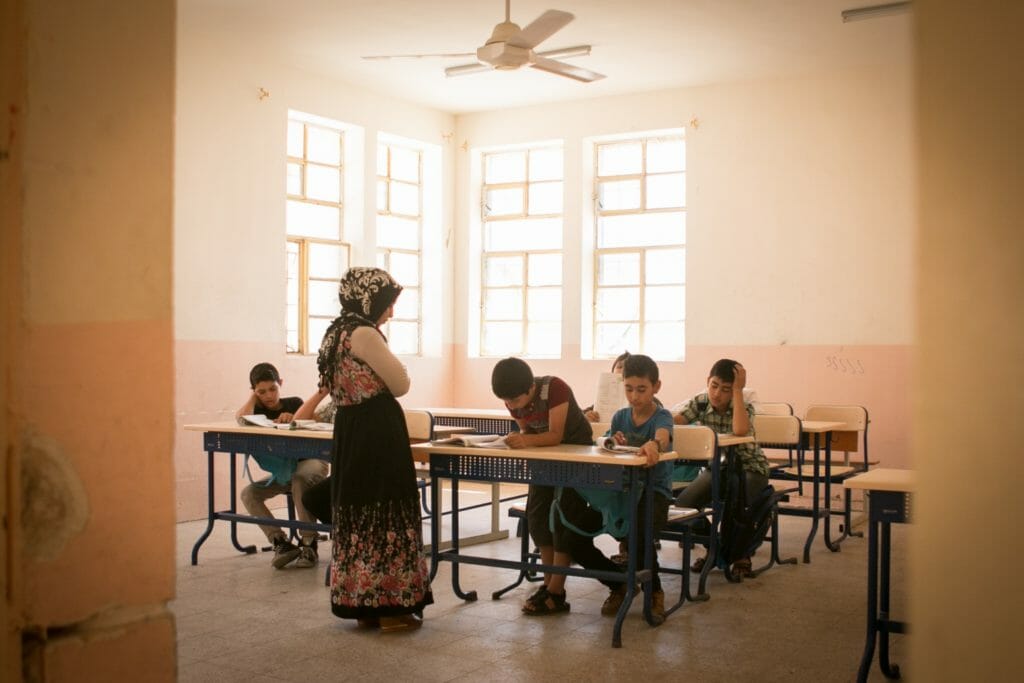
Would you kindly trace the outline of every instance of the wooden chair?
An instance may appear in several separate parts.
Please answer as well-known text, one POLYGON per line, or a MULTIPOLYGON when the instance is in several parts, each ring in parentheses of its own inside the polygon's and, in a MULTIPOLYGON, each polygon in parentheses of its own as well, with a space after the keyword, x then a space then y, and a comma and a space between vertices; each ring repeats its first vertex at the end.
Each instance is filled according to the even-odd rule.
POLYGON ((756 414, 763 415, 794 415, 792 404, 783 402, 759 402, 756 406, 756 414))
MULTIPOLYGON (((831 483, 840 483, 858 474, 868 471, 870 465, 878 463, 869 461, 868 446, 868 428, 870 421, 867 408, 857 405, 833 405, 818 404, 808 406, 805 419, 811 420, 841 422, 845 423, 845 429, 833 431, 830 443, 833 459, 836 452, 843 452, 843 465, 830 464, 831 474, 831 483), (864 458, 852 463, 850 455, 861 451, 864 458)), ((862 532, 852 533, 851 528, 851 489, 844 487, 844 520, 841 529, 843 535, 863 536, 862 532)), ((813 472, 813 466, 809 467, 803 466, 813 472)))
MULTIPOLYGON (((404 412, 410 443, 419 443, 430 441, 433 437, 434 419, 430 412, 423 410, 405 410, 404 412)), ((416 463, 417 484, 421 497, 421 503, 426 515, 431 515, 428 499, 428 488, 430 484, 430 477, 429 468, 423 464, 416 463)))
MULTIPOLYGON (((779 450, 786 449, 788 462, 792 465, 792 455, 795 450, 799 454, 801 447, 801 421, 793 415, 777 415, 755 414, 753 424, 755 438, 762 451, 779 450)), ((778 516, 781 511, 779 504, 787 500, 789 495, 801 490, 801 482, 798 477, 797 485, 782 484, 777 474, 778 470, 773 468, 770 474, 775 489, 770 540, 771 555, 768 564, 751 571, 755 577, 775 564, 797 564, 796 557, 784 559, 779 556, 779 537, 778 516)), ((774 459, 766 453, 771 465, 774 459)), ((786 481, 792 481, 787 477, 783 477, 786 481)))

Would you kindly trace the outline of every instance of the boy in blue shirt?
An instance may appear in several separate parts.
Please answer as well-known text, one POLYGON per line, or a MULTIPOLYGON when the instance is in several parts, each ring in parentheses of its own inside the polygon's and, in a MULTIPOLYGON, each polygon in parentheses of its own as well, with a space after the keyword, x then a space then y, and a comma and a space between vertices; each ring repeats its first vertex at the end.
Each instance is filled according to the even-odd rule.
MULTIPOLYGON (((647 497, 653 495, 653 532, 656 536, 665 525, 672 496, 672 461, 659 462, 660 454, 671 450, 673 421, 670 413, 656 403, 655 395, 661 388, 658 366, 646 355, 633 354, 626 358, 623 370, 624 387, 629 406, 618 410, 613 416, 607 436, 612 436, 618 444, 640 447, 639 454, 647 458, 647 467, 655 467, 652 490, 644 490, 636 512, 638 519, 642 520, 647 497)), ((571 489, 563 489, 559 505, 567 520, 581 531, 600 529, 603 521, 601 511, 580 503, 581 494, 571 489)), ((585 568, 606 571, 621 571, 621 567, 603 554, 593 543, 593 537, 571 533, 570 552, 573 560, 585 568)), ((614 616, 618 612, 627 592, 625 582, 602 581, 611 590, 601 609, 602 616, 614 616)), ((652 617, 659 622, 664 619, 664 595, 658 574, 657 554, 655 554, 652 575, 652 617)), ((644 569, 645 558, 640 556, 637 569, 644 569)), ((556 514, 555 519, 556 527, 561 524, 556 514)))

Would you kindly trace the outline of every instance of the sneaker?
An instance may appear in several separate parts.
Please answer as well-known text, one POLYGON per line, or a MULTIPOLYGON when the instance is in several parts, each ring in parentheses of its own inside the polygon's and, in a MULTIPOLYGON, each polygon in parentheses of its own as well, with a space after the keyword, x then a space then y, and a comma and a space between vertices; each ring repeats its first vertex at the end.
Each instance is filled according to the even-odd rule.
POLYGON ((310 544, 302 543, 299 547, 299 555, 295 563, 296 568, 310 568, 316 566, 318 559, 317 542, 314 538, 310 544))
POLYGON ((601 610, 602 616, 616 616, 626 596, 626 585, 622 583, 619 587, 612 589, 602 605, 601 610))
POLYGON ((272 565, 280 570, 300 556, 300 549, 284 537, 278 536, 273 541, 274 558, 272 560, 272 565))

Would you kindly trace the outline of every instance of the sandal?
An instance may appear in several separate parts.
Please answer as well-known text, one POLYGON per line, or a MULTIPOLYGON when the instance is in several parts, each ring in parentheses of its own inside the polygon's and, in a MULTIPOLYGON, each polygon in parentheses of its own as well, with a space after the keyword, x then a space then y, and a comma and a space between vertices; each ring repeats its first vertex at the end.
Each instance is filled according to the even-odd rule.
POLYGON ((691 565, 691 570, 695 572, 701 572, 705 566, 707 558, 706 556, 697 558, 691 565))
POLYGON ((734 562, 731 569, 733 576, 739 578, 748 577, 752 576, 752 563, 750 558, 744 558, 734 562))
POLYGON ((548 596, 546 584, 542 583, 531 595, 527 597, 522 607, 522 612, 529 612, 537 609, 537 606, 545 602, 548 596))
POLYGON ((523 611, 526 615, 533 616, 543 616, 570 611, 570 603, 566 602, 567 593, 558 594, 550 593, 545 589, 544 594, 535 600, 528 600, 523 607, 523 611))

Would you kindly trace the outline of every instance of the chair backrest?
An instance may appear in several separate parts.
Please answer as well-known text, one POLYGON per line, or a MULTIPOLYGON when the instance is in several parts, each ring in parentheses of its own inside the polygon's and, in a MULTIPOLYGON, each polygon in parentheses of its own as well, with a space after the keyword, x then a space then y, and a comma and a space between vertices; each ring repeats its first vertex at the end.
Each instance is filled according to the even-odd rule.
POLYGON ((756 406, 756 414, 764 415, 783 416, 791 416, 794 414, 792 405, 784 402, 759 402, 756 406))
POLYGON ((693 425, 675 425, 673 429, 673 449, 680 459, 712 461, 717 445, 717 435, 710 427, 693 425))
POLYGON ((863 406, 853 405, 811 405, 807 408, 805 420, 844 422, 847 429, 834 431, 831 444, 832 450, 849 453, 859 451, 859 439, 863 439, 865 467, 867 463, 867 432, 869 421, 868 412, 863 406))
POLYGON ((433 417, 430 412, 423 410, 405 410, 404 413, 410 440, 412 442, 422 442, 431 440, 433 436, 433 417))
POLYGON ((801 421, 793 415, 773 415, 755 414, 753 424, 756 440, 759 444, 771 447, 795 447, 800 444, 801 430, 801 421))

